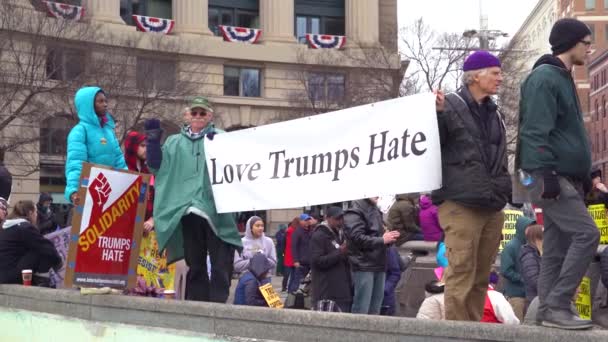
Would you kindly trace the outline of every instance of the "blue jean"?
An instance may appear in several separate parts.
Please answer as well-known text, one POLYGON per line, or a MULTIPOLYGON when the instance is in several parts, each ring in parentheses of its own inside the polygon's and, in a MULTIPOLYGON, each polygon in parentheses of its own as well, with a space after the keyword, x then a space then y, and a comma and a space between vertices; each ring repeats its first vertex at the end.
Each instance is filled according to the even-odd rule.
POLYGON ((302 280, 306 277, 310 270, 310 266, 308 265, 301 265, 301 266, 294 269, 293 269, 289 278, 288 291, 290 293, 296 292, 298 289, 302 280))
POLYGON ((385 272, 353 272, 354 294, 352 309, 352 313, 376 315, 380 314, 382 302, 384 297, 385 277, 386 277, 385 272))

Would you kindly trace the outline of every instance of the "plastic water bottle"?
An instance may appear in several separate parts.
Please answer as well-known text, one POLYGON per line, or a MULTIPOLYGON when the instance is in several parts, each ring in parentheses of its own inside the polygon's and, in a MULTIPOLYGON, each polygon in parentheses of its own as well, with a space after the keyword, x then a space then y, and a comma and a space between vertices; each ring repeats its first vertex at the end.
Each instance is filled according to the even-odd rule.
POLYGON ((518 172, 519 174, 519 180, 521 184, 525 187, 531 187, 534 183, 534 179, 532 176, 532 175, 525 171, 520 169, 518 172))

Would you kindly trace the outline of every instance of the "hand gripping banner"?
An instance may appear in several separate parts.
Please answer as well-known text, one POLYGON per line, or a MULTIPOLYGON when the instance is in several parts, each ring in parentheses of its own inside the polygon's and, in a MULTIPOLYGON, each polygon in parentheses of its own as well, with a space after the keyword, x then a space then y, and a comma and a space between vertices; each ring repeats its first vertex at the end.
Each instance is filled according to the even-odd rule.
POLYGON ((131 15, 139 31, 166 34, 170 34, 175 24, 174 20, 138 15, 131 15))
POLYGON ((50 1, 43 1, 46 7, 48 14, 53 17, 62 19, 69 20, 79 21, 84 15, 84 11, 83 7, 50 1))
POLYGON ((313 34, 306 34, 306 38, 311 48, 316 49, 339 49, 343 48, 346 42, 346 37, 344 36, 329 35, 313 34))
POLYGON ((239 27, 228 26, 220 25, 219 27, 222 34, 225 40, 231 42, 238 42, 250 44, 255 44, 259 39, 261 35, 262 31, 259 29, 239 27))

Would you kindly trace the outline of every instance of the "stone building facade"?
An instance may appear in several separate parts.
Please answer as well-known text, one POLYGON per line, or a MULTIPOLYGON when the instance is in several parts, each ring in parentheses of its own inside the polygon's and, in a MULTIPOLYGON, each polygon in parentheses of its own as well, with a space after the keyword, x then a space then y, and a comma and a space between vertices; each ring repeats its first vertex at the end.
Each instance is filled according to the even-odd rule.
MULTIPOLYGON (((74 29, 88 31, 87 35, 67 34, 46 44, 46 77, 49 82, 60 82, 76 75, 91 75, 91 70, 99 67, 100 77, 84 77, 80 84, 94 84, 111 73, 114 65, 123 64, 119 74, 122 84, 109 97, 119 124, 119 137, 126 129, 141 128, 144 117, 161 116, 167 132, 176 132, 183 123, 182 110, 191 95, 206 95, 214 105, 216 125, 227 130, 263 125, 346 106, 389 98, 395 95, 404 73, 397 50, 397 0, 109 0, 63 0, 85 8, 85 17, 74 29), (174 19, 176 24, 171 35, 165 35, 137 32, 130 17, 135 14, 174 19), (218 35, 217 25, 244 26, 262 29, 262 36, 257 44, 228 43, 218 35), (307 33, 345 35, 348 43, 343 50, 310 49, 301 38, 307 33), (136 91, 142 87, 157 95, 167 89, 167 94, 153 107, 137 106, 142 100, 136 91), (376 83, 365 77, 366 73, 383 76, 376 83), (364 90, 371 85, 383 90, 374 92, 364 90), (325 103, 325 107, 314 106, 319 102, 325 103)), ((35 120, 13 122, 13 129, 0 132, 5 140, 25 133, 40 134, 40 141, 6 153, 3 161, 14 175, 13 199, 36 199, 41 191, 50 192, 57 204, 63 202, 65 139, 74 121, 74 110, 69 101, 65 101, 50 113, 48 109, 35 120)), ((305 208, 264 212, 272 227, 289 221, 305 208)), ((35 16, 46 16, 40 9, 40 1, 6 0, 35 16)), ((79 84, 75 84, 63 94, 47 94, 44 102, 56 97, 70 97, 79 84)), ((32 40, 47 39, 51 37, 36 37, 32 40)), ((26 42, 28 32, 23 32, 26 42)))

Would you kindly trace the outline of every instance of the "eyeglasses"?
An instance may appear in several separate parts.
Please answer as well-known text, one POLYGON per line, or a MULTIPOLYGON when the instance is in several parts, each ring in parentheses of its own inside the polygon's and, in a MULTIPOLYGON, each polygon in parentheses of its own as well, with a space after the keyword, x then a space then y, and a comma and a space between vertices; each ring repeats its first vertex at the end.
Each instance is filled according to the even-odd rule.
POLYGON ((191 116, 199 116, 203 117, 207 115, 209 113, 205 111, 191 111, 191 116))
POLYGON ((592 45, 592 42, 590 41, 581 40, 580 43, 581 43, 588 47, 592 45))

